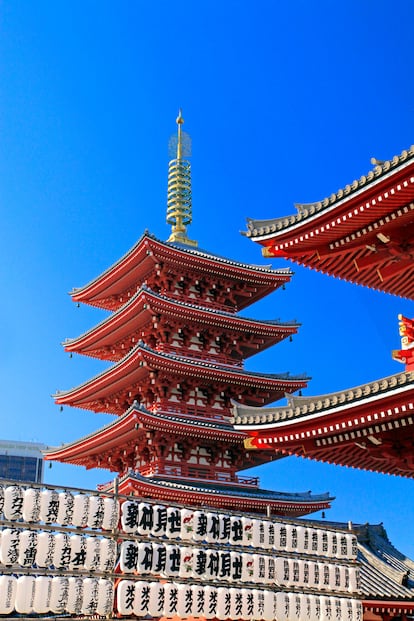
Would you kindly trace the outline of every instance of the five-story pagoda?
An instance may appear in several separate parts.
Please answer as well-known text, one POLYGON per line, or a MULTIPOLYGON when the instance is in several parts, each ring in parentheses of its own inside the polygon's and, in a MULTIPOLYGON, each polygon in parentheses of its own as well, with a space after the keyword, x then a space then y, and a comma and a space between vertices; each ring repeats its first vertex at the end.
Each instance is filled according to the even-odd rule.
POLYGON ((187 237, 187 227, 191 222, 191 182, 189 156, 189 136, 182 131, 183 118, 180 113, 177 119, 178 130, 174 147, 174 156, 169 165, 167 221, 173 227, 169 241, 163 242, 146 232, 130 251, 89 284, 72 292, 72 300, 110 310, 109 317, 83 335, 65 342, 65 350, 113 362, 111 367, 78 387, 55 395, 56 403, 116 415, 115 420, 96 432, 47 453, 46 459, 92 467, 106 468, 119 475, 119 490, 124 493, 183 503, 290 516, 305 515, 330 506, 330 495, 292 494, 259 489, 257 478, 239 476, 239 471, 269 461, 269 453, 245 450, 244 443, 247 433, 235 430, 231 422, 231 400, 253 406, 269 404, 306 386, 308 377, 285 374, 264 374, 246 371, 243 365, 245 359, 297 332, 299 324, 243 318, 236 313, 290 281, 291 270, 246 265, 197 249, 197 243, 187 237))

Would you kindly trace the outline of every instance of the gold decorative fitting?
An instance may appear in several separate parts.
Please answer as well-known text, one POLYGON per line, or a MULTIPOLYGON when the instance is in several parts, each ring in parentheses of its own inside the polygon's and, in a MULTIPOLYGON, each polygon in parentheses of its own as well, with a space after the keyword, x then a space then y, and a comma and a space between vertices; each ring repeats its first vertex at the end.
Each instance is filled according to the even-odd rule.
POLYGON ((181 130, 184 120, 180 109, 176 122, 178 127, 177 134, 171 137, 169 144, 170 157, 172 158, 169 163, 167 205, 167 223, 171 225, 172 229, 171 235, 168 239, 169 242, 177 242, 197 248, 197 242, 189 239, 187 235, 187 227, 192 221, 191 169, 190 163, 187 158, 191 155, 191 140, 189 135, 181 130))

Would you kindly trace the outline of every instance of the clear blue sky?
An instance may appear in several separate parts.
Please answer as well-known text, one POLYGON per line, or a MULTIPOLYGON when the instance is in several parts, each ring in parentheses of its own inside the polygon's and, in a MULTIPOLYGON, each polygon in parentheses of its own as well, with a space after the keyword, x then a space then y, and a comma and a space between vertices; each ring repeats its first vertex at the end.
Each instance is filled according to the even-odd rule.
MULTIPOLYGON (((2 0, 0 11, 0 173, 1 333, 0 380, 3 438, 40 441, 50 445, 71 441, 108 423, 112 418, 67 408, 61 413, 49 395, 81 383, 104 368, 104 363, 66 355, 59 343, 88 329, 104 316, 99 310, 74 306, 66 292, 91 280, 130 248, 146 228, 163 240, 169 235, 165 219, 169 135, 174 134, 177 109, 182 106, 187 130, 193 138, 193 223, 190 232, 203 248, 246 262, 263 263, 259 247, 241 236, 246 217, 267 218, 294 213, 293 203, 319 200, 370 170, 370 158, 388 159, 414 143, 414 94, 412 60, 414 4, 409 0, 394 4, 384 1, 226 1, 170 2, 66 0, 59 1, 2 0)), ((390 356, 399 343, 397 313, 413 316, 412 303, 345 283, 296 267, 291 284, 244 313, 261 318, 296 319, 304 324, 292 343, 284 343, 248 361, 248 369, 271 372, 309 373, 313 378, 305 394, 321 394, 357 385, 403 370, 390 356)), ((287 491, 330 492, 337 497, 327 519, 384 524, 393 543, 414 559, 412 532, 414 509, 412 481, 290 458, 260 469, 262 486, 287 491)), ((89 487, 111 478, 105 473, 55 465, 47 473, 48 481, 89 487)))

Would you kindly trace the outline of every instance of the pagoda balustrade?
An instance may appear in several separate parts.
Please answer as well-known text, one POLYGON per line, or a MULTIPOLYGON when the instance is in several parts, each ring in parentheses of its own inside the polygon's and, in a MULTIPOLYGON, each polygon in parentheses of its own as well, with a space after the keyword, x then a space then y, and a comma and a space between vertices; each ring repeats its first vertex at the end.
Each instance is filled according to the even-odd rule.
POLYGON ((155 412, 159 412, 163 414, 169 414, 175 416, 185 415, 202 417, 204 421, 209 421, 209 420, 223 423, 223 418, 230 418, 231 415, 229 410, 219 410, 197 404, 189 404, 183 401, 179 401, 179 407, 177 407, 177 402, 171 402, 166 399, 162 399, 157 402, 156 406, 150 409, 155 412))
POLYGON ((255 477, 241 476, 233 473, 228 470, 219 470, 216 468, 202 468, 184 463, 180 464, 167 464, 156 463, 140 468, 138 472, 141 476, 148 477, 155 477, 159 476, 182 481, 184 476, 186 481, 198 480, 216 482, 252 488, 258 488, 260 483, 259 477, 255 477))
POLYGON ((174 346, 164 343, 158 343, 155 349, 160 352, 174 355, 178 355, 189 358, 199 360, 206 362, 210 362, 213 364, 218 364, 232 368, 243 368, 243 364, 242 360, 231 360, 228 355, 220 353, 206 351, 205 349, 199 351, 188 347, 184 348, 179 345, 174 346))

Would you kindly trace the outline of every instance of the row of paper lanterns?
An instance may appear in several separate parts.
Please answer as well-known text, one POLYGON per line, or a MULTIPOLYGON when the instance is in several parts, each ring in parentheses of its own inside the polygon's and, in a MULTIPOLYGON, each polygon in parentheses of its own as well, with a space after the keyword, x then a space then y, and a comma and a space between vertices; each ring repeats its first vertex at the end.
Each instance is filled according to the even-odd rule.
POLYGON ((117 586, 116 602, 118 614, 125 616, 133 615, 137 617, 188 617, 224 620, 228 619, 277 621, 332 621, 339 619, 354 621, 362 621, 362 606, 359 600, 349 598, 295 593, 277 592, 266 590, 184 584, 123 580, 117 586))
POLYGON ((200 510, 184 509, 129 500, 123 503, 121 513, 121 524, 123 532, 143 536, 166 537, 170 539, 180 539, 185 541, 204 542, 218 544, 227 544, 271 550, 304 553, 321 556, 354 560, 357 554, 357 539, 353 534, 280 522, 200 510))
POLYGON ((248 553, 220 549, 198 548, 169 544, 131 541, 121 542, 119 561, 121 571, 125 574, 152 575, 173 578, 208 580, 231 582, 253 582, 257 584, 272 584, 293 587, 307 586, 311 588, 328 590, 334 592, 359 592, 359 569, 354 565, 350 566, 330 563, 324 563, 301 559, 291 559, 269 555, 248 553))
POLYGON ((114 586, 111 580, 103 578, 98 578, 34 576, 28 576, 0 575, 0 615, 10 614, 14 612, 21 614, 41 614, 52 613, 56 614, 97 615, 107 616, 113 612, 114 592, 114 586))
MULTIPOLYGON (((122 529, 126 534, 220 544, 226 544, 280 551, 295 552, 342 559, 355 559, 357 552, 357 540, 353 534, 275 521, 259 519, 199 510, 186 509, 130 500, 122 503, 121 522, 122 529)), ((41 522, 48 524, 105 530, 112 530, 117 528, 119 521, 119 502, 116 498, 80 493, 73 494, 67 490, 60 492, 50 489, 23 488, 17 485, 10 485, 5 487, 0 487, 0 511, 8 521, 23 521, 29 523, 41 522)))
POLYGON ((63 533, 57 533, 28 530, 21 530, 6 528, 0 532, 0 563, 5 566, 19 565, 26 568, 33 567, 78 570, 96 571, 112 573, 117 560, 117 542, 109 538, 63 533))
POLYGON ((73 494, 68 491, 58 492, 52 489, 23 488, 17 485, 12 485, 5 487, 0 487, 0 514, 3 513, 4 519, 10 521, 24 521, 29 523, 42 522, 46 524, 58 524, 64 526, 73 526, 83 528, 110 530, 117 528, 119 520, 119 503, 115 498, 79 493, 73 494))

